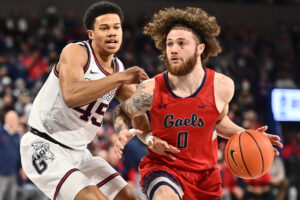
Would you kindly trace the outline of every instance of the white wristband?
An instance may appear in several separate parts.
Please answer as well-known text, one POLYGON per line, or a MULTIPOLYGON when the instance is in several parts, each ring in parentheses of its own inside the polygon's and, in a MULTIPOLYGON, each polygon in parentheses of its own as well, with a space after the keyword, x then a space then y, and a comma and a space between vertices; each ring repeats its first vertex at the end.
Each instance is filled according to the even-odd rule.
POLYGON ((135 130, 133 129, 129 129, 129 133, 134 137, 136 134, 135 135, 135 130))
POLYGON ((150 141, 151 142, 153 143, 153 138, 154 138, 152 134, 152 132, 151 132, 147 134, 145 138, 145 144, 148 145, 150 141))
POLYGON ((119 132, 120 133, 126 131, 127 131, 134 137, 136 135, 134 129, 128 129, 130 130, 125 129, 119 132))

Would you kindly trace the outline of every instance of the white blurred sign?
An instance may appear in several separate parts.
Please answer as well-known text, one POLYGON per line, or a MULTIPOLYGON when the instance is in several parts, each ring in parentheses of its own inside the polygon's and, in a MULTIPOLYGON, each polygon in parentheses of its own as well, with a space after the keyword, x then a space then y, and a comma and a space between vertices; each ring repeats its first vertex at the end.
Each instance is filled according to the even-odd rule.
POLYGON ((273 89, 271 96, 272 112, 273 112, 274 118, 277 121, 300 121, 300 89, 273 89))

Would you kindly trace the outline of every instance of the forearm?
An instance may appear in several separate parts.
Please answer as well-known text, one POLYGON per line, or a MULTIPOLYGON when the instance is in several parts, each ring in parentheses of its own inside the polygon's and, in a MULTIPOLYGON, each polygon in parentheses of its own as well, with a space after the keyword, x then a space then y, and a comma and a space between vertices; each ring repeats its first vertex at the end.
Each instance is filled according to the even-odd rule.
POLYGON ((123 104, 120 104, 115 108, 114 113, 114 127, 116 131, 118 133, 123 130, 128 130, 131 126, 136 129, 143 131, 143 134, 139 135, 139 137, 142 141, 145 137, 151 130, 150 124, 147 116, 145 112, 144 114, 137 116, 133 116, 132 115, 131 120, 123 110, 122 108, 121 108, 123 104))
POLYGON ((226 115, 216 126, 216 128, 218 135, 224 138, 225 138, 229 139, 232 135, 245 130, 245 129, 237 125, 229 119, 230 118, 226 115))
POLYGON ((114 120, 113 118, 114 127, 117 133, 118 133, 123 130, 127 130, 129 129, 131 125, 130 121, 131 121, 130 119, 121 108, 121 104, 120 104, 115 108, 114 113, 114 120))
POLYGON ((75 107, 85 105, 94 101, 99 98, 103 96, 114 89, 115 88, 122 84, 123 80, 118 74, 114 74, 98 80, 86 81, 80 81, 69 84, 72 87, 63 87, 63 86, 60 88, 66 88, 63 92, 63 97, 65 102, 68 107, 75 107))
POLYGON ((137 135, 140 140, 145 143, 145 141, 147 134, 151 132, 151 129, 149 121, 147 116, 146 113, 145 114, 137 116, 132 118, 132 124, 134 128, 138 129, 143 131, 143 134, 137 135))

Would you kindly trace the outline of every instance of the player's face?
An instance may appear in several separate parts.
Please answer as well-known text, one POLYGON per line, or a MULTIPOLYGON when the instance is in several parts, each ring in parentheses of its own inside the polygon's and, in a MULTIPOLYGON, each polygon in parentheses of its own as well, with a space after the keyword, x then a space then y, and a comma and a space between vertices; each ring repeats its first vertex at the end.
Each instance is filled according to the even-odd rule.
POLYGON ((122 34, 123 34, 122 30, 120 17, 116 14, 103 14, 105 15, 98 16, 95 20, 94 25, 94 29, 92 30, 88 30, 88 32, 89 38, 93 40, 95 47, 100 53, 109 55, 112 54, 116 53, 119 49, 121 45, 122 41, 122 34))
POLYGON ((174 29, 170 31, 167 37, 166 43, 167 63, 167 68, 170 73, 174 75, 180 76, 185 75, 191 72, 194 68, 197 62, 198 57, 197 50, 197 43, 194 34, 190 31, 186 29, 180 29, 182 28, 178 29, 174 29))

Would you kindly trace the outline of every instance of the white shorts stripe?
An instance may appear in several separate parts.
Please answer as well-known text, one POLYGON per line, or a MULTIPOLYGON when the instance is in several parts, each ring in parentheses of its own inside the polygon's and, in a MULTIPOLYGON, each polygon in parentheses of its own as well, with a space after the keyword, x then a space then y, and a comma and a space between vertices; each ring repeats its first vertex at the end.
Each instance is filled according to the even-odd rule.
POLYGON ((151 182, 151 183, 148 188, 147 193, 148 199, 150 196, 150 194, 152 190, 155 186, 161 182, 166 182, 172 186, 177 192, 180 196, 181 199, 183 195, 183 192, 181 188, 176 184, 169 179, 165 177, 159 177, 155 179, 151 182))

